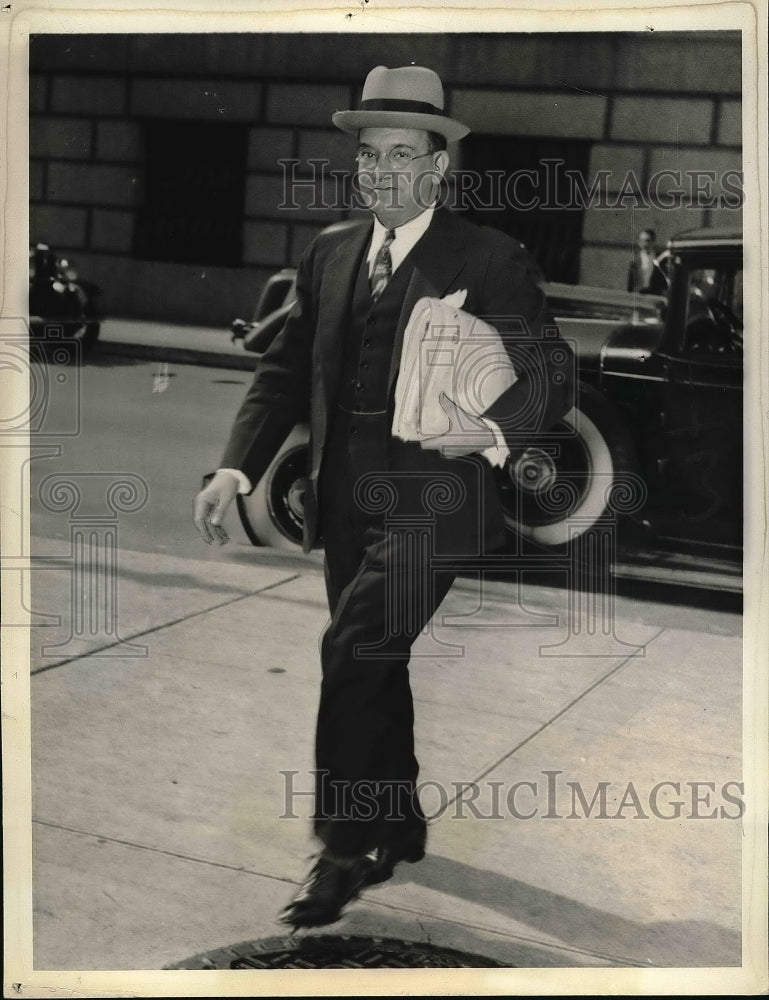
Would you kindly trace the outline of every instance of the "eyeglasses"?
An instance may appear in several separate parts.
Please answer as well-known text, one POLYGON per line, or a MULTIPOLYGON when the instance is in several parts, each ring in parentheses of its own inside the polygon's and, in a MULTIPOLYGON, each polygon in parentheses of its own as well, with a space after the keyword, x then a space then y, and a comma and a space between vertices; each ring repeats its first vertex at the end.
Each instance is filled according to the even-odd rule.
POLYGON ((408 168, 414 160, 433 155, 433 153, 415 154, 413 150, 406 146, 396 146, 382 154, 370 149, 359 149, 355 158, 358 167, 365 170, 370 169, 375 169, 382 156, 391 170, 402 170, 408 168))

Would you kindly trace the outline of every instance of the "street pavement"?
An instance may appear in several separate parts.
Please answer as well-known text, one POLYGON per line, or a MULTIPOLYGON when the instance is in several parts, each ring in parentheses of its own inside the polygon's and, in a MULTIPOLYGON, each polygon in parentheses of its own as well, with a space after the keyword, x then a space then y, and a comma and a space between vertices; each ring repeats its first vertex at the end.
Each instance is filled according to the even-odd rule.
POLYGON ((93 349, 96 354, 112 353, 119 356, 148 358, 154 360, 182 363, 203 364, 242 370, 253 370, 257 356, 244 350, 240 342, 233 342, 229 328, 195 327, 126 319, 108 319, 103 322, 99 340, 93 349))
MULTIPOLYGON (((446 599, 433 632, 418 639, 412 668, 423 803, 432 820, 427 859, 399 869, 392 882, 364 893, 332 932, 427 941, 527 967, 634 966, 733 966, 741 964, 741 845, 740 798, 741 636, 738 616, 617 599, 611 624, 579 609, 567 590, 508 584, 463 580, 446 599), (448 804, 465 782, 472 802, 448 804), (591 800, 605 783, 605 805, 591 800)), ((312 741, 318 689, 317 640, 327 618, 320 560, 246 547, 203 548, 200 560, 125 550, 118 557, 117 634, 74 621, 68 611, 74 574, 67 543, 45 538, 36 548, 64 561, 35 575, 32 608, 62 618, 33 628, 32 707, 35 921, 34 950, 36 969, 155 969, 227 944, 286 933, 275 919, 308 868, 312 741)))
MULTIPOLYGON (((418 640, 411 669, 423 805, 431 818, 428 855, 419 865, 400 865, 392 882, 365 891, 337 924, 317 932, 430 942, 527 968, 732 968, 742 965, 742 854, 747 818, 742 816, 742 620, 738 613, 591 595, 528 583, 464 580, 455 585, 430 630, 418 640)), ((32 679, 34 962, 35 970, 155 970, 233 943, 287 934, 275 917, 302 881, 314 848, 309 827, 313 732, 319 685, 318 638, 327 619, 320 555, 302 556, 253 547, 235 531, 229 547, 201 547, 199 558, 123 548, 116 555, 112 617, 89 618, 99 574, 60 538, 33 539, 33 551, 49 560, 33 577, 32 679), (82 610, 69 596, 86 593, 82 610)), ((153 336, 153 352, 213 350, 223 331, 200 331, 196 346, 176 327, 155 335, 145 324, 124 324, 115 350, 142 349, 133 327, 153 336)))

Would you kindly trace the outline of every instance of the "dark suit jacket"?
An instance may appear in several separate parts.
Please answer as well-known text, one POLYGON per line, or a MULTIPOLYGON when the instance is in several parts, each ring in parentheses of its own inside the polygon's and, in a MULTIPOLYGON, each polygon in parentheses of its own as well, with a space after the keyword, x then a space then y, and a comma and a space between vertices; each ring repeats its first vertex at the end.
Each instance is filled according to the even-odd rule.
MULTIPOLYGON (((413 271, 400 313, 389 371, 391 407, 404 330, 416 300, 424 296, 442 297, 460 289, 468 290, 463 310, 485 318, 507 335, 506 343, 519 378, 486 412, 499 425, 514 458, 565 414, 573 404, 573 354, 549 321, 543 296, 533 278, 535 265, 521 245, 498 231, 477 227, 441 208, 435 212, 431 225, 401 266, 413 262, 413 271)), ((317 484, 339 388, 345 333, 357 271, 372 231, 372 222, 362 222, 360 226, 339 232, 321 233, 302 255, 297 274, 297 299, 280 334, 261 358, 250 389, 237 415, 221 466, 239 468, 256 484, 294 424, 309 419, 311 434, 310 488, 305 495, 305 552, 317 538, 317 484)))
POLYGON ((628 268, 627 291, 646 292, 652 294, 665 294, 667 287, 667 282, 664 273, 655 260, 653 265, 647 286, 641 286, 640 273, 640 260, 638 254, 634 253, 628 268))

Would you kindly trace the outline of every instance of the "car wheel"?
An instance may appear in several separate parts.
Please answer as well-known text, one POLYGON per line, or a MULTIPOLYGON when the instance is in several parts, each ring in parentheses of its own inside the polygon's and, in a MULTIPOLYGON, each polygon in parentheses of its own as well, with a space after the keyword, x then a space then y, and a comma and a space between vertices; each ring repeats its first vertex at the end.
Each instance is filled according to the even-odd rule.
POLYGON ((298 551, 302 545, 304 515, 303 511, 307 472, 309 431, 306 427, 295 427, 251 494, 238 496, 237 501, 239 515, 245 531, 252 544, 269 546, 287 551, 298 551))
POLYGON ((40 345, 45 359, 58 364, 68 364, 73 365, 82 362, 98 339, 100 331, 100 322, 93 320, 85 322, 52 323, 32 324, 33 336, 40 345), (51 325, 56 326, 57 334, 50 337, 48 330, 51 325))
POLYGON ((646 487, 636 472, 637 463, 632 442, 616 410, 593 388, 580 384, 575 407, 556 425, 548 443, 529 448, 516 461, 508 463, 498 475, 499 492, 511 541, 518 544, 523 540, 524 548, 563 554, 572 549, 600 525, 614 524, 619 527, 624 517, 642 507, 646 499, 646 487))
POLYGON ((82 345, 83 351, 88 351, 94 344, 98 340, 100 332, 100 321, 88 320, 77 336, 82 345))

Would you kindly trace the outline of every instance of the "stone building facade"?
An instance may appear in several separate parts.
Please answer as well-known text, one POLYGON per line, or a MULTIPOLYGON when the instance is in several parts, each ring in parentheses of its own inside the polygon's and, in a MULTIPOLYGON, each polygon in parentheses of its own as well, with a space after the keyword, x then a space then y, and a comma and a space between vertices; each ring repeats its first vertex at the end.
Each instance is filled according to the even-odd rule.
POLYGON ((30 156, 31 240, 47 242, 74 257, 85 273, 103 286, 110 315, 227 326, 235 315, 249 316, 261 285, 276 268, 294 265, 307 242, 325 225, 355 213, 340 175, 352 170, 355 140, 332 128, 330 112, 355 105, 365 73, 375 65, 425 64, 444 79, 449 113, 470 124, 473 134, 452 150, 454 171, 446 196, 478 218, 517 234, 534 250, 548 278, 624 288, 630 251, 641 228, 654 227, 660 243, 683 228, 740 224, 741 114, 741 42, 736 32, 523 35, 455 34, 343 35, 339 34, 87 35, 36 35, 30 42, 30 156))

